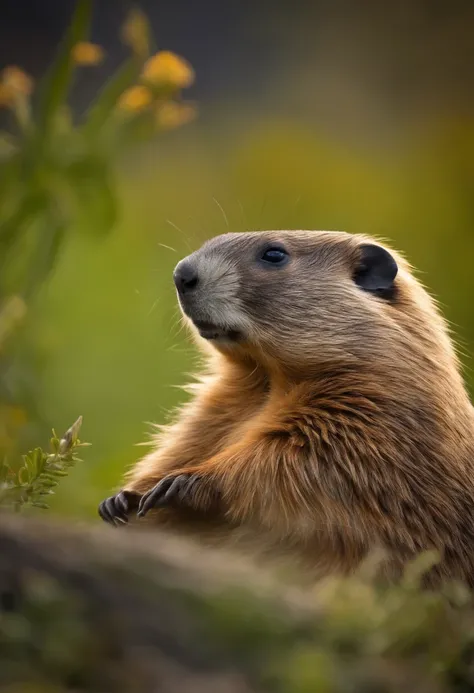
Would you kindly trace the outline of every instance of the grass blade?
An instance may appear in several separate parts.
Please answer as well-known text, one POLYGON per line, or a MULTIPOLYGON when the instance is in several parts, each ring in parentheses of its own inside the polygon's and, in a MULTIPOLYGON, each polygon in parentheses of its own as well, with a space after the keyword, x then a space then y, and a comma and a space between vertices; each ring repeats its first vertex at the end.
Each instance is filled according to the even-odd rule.
POLYGON ((38 138, 47 138, 50 133, 56 114, 66 100, 69 90, 74 67, 74 61, 72 55, 72 50, 75 45, 86 37, 89 29, 92 11, 92 0, 78 0, 71 23, 60 48, 59 53, 45 82, 38 113, 38 138))

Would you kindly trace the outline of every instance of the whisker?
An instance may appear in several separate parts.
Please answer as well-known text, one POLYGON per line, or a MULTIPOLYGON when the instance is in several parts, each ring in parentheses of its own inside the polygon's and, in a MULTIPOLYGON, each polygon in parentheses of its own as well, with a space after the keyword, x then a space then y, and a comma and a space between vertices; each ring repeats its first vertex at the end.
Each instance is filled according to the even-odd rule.
POLYGON ((170 336, 172 339, 176 339, 179 335, 181 331, 181 323, 180 316, 178 316, 176 312, 172 315, 172 320, 171 325, 169 331, 170 336))
POLYGON ((185 319, 178 308, 175 308, 172 318, 173 321, 172 326, 170 329, 170 335, 172 339, 177 339, 185 329, 187 324, 185 319))
POLYGON ((176 344, 174 344, 169 347, 165 350, 168 352, 182 354, 190 356, 193 355, 193 349, 190 347, 188 347, 176 344))
POLYGON ((147 317, 149 317, 156 307, 160 300, 158 297, 154 302, 149 311, 147 314, 147 317))
POLYGON ((220 204, 217 199, 213 197, 213 200, 220 210, 224 219, 226 225, 229 230, 230 228, 227 216, 223 208, 220 204))
POLYGON ((164 248, 172 251, 176 253, 177 252, 179 252, 176 249, 163 243, 159 242, 158 245, 164 248))
POLYGON ((182 235, 183 239, 187 246, 190 251, 192 253, 192 249, 190 245, 186 235, 182 229, 175 224, 175 223, 168 219, 166 219, 165 222, 176 230, 182 235))

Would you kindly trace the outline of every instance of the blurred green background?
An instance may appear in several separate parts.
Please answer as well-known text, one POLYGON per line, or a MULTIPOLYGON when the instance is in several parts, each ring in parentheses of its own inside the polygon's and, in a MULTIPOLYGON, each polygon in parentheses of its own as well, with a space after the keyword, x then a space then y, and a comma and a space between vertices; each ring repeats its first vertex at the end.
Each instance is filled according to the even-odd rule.
MULTIPOLYGON (((388 240, 419 269, 418 276, 439 301, 455 332, 471 389, 474 316, 470 303, 474 292, 474 143, 472 35, 474 12, 470 3, 404 3, 382 12, 370 1, 356 14, 346 2, 330 12, 326 3, 264 3, 256 9, 245 3, 217 29, 219 42, 206 27, 206 17, 212 18, 213 2, 203 3, 199 43, 184 13, 183 30, 189 42, 164 46, 183 55, 195 66, 197 77, 191 96, 198 101, 200 115, 194 123, 133 146, 114 162, 119 208, 117 220, 109 235, 90 230, 85 209, 80 221, 72 216, 53 272, 31 299, 25 323, 12 344, 7 374, 15 400, 28 420, 17 432, 20 448, 47 441, 51 426, 62 432, 82 413, 84 421, 81 437, 92 444, 51 502, 54 511, 76 517, 95 517, 98 502, 119 486, 124 469, 142 453, 135 445, 147 437, 150 422, 165 422, 169 411, 186 396, 177 388, 196 365, 196 352, 181 328, 171 275, 175 263, 210 236, 232 230, 291 228, 331 229, 372 234, 388 240), (201 72, 212 63, 214 82, 201 72)), ((78 113, 107 71, 106 67, 89 68, 79 83, 78 113)), ((156 9, 152 23, 160 44, 160 28, 170 40, 180 33, 170 28, 165 7, 163 25, 156 9)), ((97 28, 97 38, 114 61, 114 49, 97 28)), ((7 57, 4 45, 2 58, 9 63, 22 56, 7 57)))

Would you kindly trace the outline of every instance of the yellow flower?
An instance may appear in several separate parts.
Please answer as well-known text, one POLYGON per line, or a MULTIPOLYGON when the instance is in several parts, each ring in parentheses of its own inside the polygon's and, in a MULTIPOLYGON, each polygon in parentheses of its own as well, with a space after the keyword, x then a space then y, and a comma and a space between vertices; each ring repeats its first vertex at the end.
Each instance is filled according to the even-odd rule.
POLYGON ((150 58, 145 64, 142 74, 142 78, 146 81, 155 86, 170 86, 176 88, 183 88, 188 87, 194 82, 194 71, 187 61, 171 52, 165 51, 161 51, 150 58))
POLYGON ((122 41, 131 48, 137 55, 145 57, 149 54, 149 27, 148 22, 144 14, 139 9, 132 9, 122 28, 122 41))
POLYGON ((127 111, 135 112, 139 112, 146 108, 151 103, 153 96, 147 87, 140 85, 135 85, 123 92, 118 102, 119 109, 120 108, 127 111))
POLYGON ((178 103, 169 101, 159 105, 156 111, 156 123, 160 129, 173 129, 194 120, 197 114, 197 109, 193 104, 187 103, 178 103))
POLYGON ((2 86, 13 95, 22 95, 26 96, 30 94, 33 88, 33 81, 31 77, 19 67, 15 66, 8 66, 2 72, 2 86))
POLYGON ((91 66, 96 65, 103 61, 105 53, 102 47, 96 44, 84 41, 76 43, 72 50, 72 59, 77 65, 86 66, 91 66))

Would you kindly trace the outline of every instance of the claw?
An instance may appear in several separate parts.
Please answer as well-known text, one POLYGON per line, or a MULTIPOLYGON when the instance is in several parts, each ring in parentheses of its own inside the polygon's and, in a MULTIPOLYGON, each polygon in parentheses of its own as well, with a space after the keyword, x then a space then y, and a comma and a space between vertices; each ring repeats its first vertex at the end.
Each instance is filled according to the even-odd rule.
POLYGON ((182 501, 197 481, 199 477, 196 475, 181 474, 177 476, 169 476, 164 478, 142 497, 138 508, 137 517, 143 517, 153 508, 158 508, 170 504, 176 498, 182 501))
POLYGON ((175 477, 169 476, 160 481, 159 483, 143 496, 140 502, 137 514, 137 517, 144 517, 150 509, 154 507, 159 507, 160 503, 160 497, 165 494, 173 482, 175 477))
POLYGON ((128 523, 128 513, 133 510, 138 506, 139 495, 126 491, 122 491, 115 496, 112 496, 106 499, 99 505, 98 512, 101 518, 106 522, 114 526, 128 523))
POLYGON ((102 502, 99 506, 99 514, 104 521, 116 527, 115 514, 113 507, 113 498, 108 498, 102 502))
POLYGON ((98 512, 100 516, 104 522, 110 522, 110 519, 105 509, 105 501, 104 501, 99 505, 98 510, 98 512))
POLYGON ((129 509, 129 505, 128 500, 124 492, 120 492, 115 498, 115 504, 118 510, 119 509, 123 514, 127 514, 129 509))

